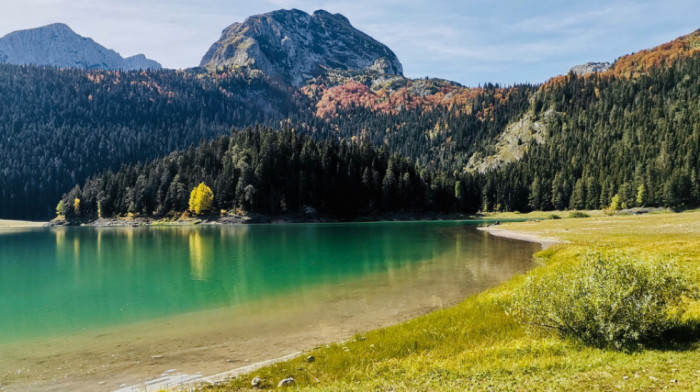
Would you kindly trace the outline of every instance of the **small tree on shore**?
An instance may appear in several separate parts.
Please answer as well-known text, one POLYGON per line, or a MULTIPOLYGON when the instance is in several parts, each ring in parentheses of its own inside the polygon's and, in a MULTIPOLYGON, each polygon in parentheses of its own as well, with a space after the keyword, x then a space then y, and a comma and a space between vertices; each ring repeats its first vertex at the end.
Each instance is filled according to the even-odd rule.
POLYGON ((56 208, 56 215, 59 216, 65 216, 66 212, 66 210, 65 205, 63 200, 60 200, 57 205, 56 208))
POLYGON ((193 213, 197 215, 211 210, 213 206, 213 194, 212 189, 202 182, 192 190, 189 201, 189 210, 193 213))

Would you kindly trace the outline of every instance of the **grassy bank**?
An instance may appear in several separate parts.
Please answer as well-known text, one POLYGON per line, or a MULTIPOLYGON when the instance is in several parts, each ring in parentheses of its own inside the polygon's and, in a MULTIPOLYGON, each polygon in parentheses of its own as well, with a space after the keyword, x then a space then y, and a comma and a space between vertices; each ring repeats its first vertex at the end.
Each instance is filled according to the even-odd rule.
MULTIPOLYGON (((700 390, 700 303, 692 303, 686 317, 690 325, 657 348, 631 352, 591 348, 574 341, 561 338, 550 332, 529 329, 505 313, 503 306, 525 279, 521 276, 486 292, 469 298, 455 307, 435 312, 399 325, 367 333, 350 341, 317 349, 299 358, 267 367, 214 389, 230 391, 249 390, 252 377, 258 376, 264 380, 263 387, 273 388, 285 377, 294 376, 296 388, 304 390, 404 391, 483 390, 700 390), (316 358, 312 363, 304 360, 308 354, 316 358)), ((535 222, 510 223, 502 225, 504 229, 565 240, 569 243, 554 246, 535 255, 542 265, 529 273, 534 275, 557 271, 578 262, 583 254, 591 248, 622 250, 638 256, 651 255, 674 258, 695 282, 700 282, 700 211, 680 213, 652 214, 636 216, 595 216, 588 218, 568 218, 535 222)))

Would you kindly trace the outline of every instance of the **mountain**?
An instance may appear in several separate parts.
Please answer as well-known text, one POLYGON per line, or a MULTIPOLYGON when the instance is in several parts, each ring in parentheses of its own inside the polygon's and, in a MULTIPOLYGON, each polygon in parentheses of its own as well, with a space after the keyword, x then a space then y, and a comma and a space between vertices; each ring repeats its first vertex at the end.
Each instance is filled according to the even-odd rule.
POLYGON ((299 10, 280 10, 247 18, 243 23, 235 23, 225 29, 217 42, 213 44, 202 59, 200 66, 213 69, 223 66, 228 67, 247 67, 260 70, 272 78, 276 78, 296 87, 301 86, 306 80, 323 74, 329 69, 370 71, 380 75, 402 75, 403 68, 395 54, 386 46, 353 27, 345 16, 318 10, 311 15, 299 10))
POLYGON ((79 35, 74 32, 65 24, 57 23, 37 28, 17 31, 8 34, 0 39, 0 62, 21 65, 29 64, 54 66, 64 68, 101 69, 115 70, 160 69, 161 65, 155 61, 148 59, 141 54, 124 59, 116 52, 100 45, 91 39, 79 35))
MULTIPOLYGON (((269 62, 270 69, 262 69, 259 62, 200 67, 182 71, 167 70, 121 73, 104 70, 66 69, 0 64, 0 215, 5 218, 47 218, 52 215, 59 197, 90 178, 103 178, 100 173, 128 166, 123 183, 105 183, 105 195, 81 194, 86 201, 109 197, 123 207, 144 200, 140 214, 168 213, 151 202, 167 194, 170 178, 151 182, 140 164, 189 147, 200 140, 209 141, 232 131, 261 124, 273 128, 290 128, 295 134, 318 141, 337 140, 340 146, 368 142, 389 154, 409 159, 425 185, 428 204, 445 210, 557 208, 605 208, 618 192, 626 205, 667 206, 691 205, 700 201, 700 158, 697 127, 700 67, 700 40, 697 32, 650 50, 622 57, 607 71, 580 76, 570 73, 540 85, 500 86, 488 83, 476 89, 439 79, 408 79, 401 75, 400 64, 386 47, 351 28, 344 17, 319 11, 310 16, 300 11, 279 11, 251 18, 230 30, 253 30, 264 25, 279 33, 279 42, 292 43, 291 33, 281 28, 295 20, 309 20, 296 33, 305 37, 319 36, 316 61, 319 73, 269 62), (352 50, 353 61, 332 60, 340 49, 351 51, 349 34, 356 34, 367 42, 352 50), (318 31, 321 25, 347 29, 347 33, 332 39, 318 31), (384 69, 371 66, 376 63, 395 64, 384 69), (641 190, 641 204, 632 192, 641 190), (125 184, 131 191, 124 193, 119 189, 125 184), (373 41, 379 49, 369 50, 373 41)), ((359 173, 355 162, 346 169, 391 199, 415 179, 403 172, 382 175, 381 169, 359 173)), ((181 164, 188 181, 210 183, 219 164, 205 156, 206 165, 181 164)), ((293 202, 287 197, 272 206, 275 197, 292 189, 274 190, 266 180, 259 196, 265 198, 268 212, 293 202)), ((232 206, 231 194, 241 195, 226 183, 211 184, 225 209, 232 206)), ((263 33, 249 39, 259 49, 255 60, 271 58, 263 33)), ((295 50, 279 56, 288 64, 305 61, 295 50)), ((252 161, 242 159, 235 170, 247 173, 252 161)), ((263 153, 261 171, 274 163, 263 153)), ((215 45, 214 53, 242 49, 234 44, 230 50, 215 45)), ((333 183, 333 178, 318 178, 315 183, 333 183)), ((341 167, 329 159, 324 169, 341 167)), ((328 203, 319 210, 336 208, 328 203)))
POLYGON ((161 64, 153 60, 146 58, 146 56, 142 54, 138 54, 123 59, 123 66, 119 68, 126 70, 133 70, 152 69, 156 70, 162 68, 161 64))

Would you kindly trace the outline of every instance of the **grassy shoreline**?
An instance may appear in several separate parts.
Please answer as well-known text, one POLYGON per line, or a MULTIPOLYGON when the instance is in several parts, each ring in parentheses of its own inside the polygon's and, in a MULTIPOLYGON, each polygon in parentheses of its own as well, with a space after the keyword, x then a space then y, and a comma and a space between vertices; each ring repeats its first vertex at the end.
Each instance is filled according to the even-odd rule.
MULTIPOLYGON (((467 299, 455 307, 438 311, 395 326, 370 332, 346 342, 320 348, 295 359, 267 367, 212 389, 231 391, 252 390, 250 380, 257 375, 264 380, 263 387, 274 388, 280 380, 292 375, 299 390, 391 390, 395 391, 438 390, 656 390, 664 389, 700 390, 700 336, 696 330, 688 336, 678 336, 674 343, 662 347, 629 353, 588 347, 543 331, 530 330, 505 313, 504 306, 525 278, 519 276, 502 285, 467 299), (316 357, 314 363, 303 360, 309 355, 316 357)), ((542 274, 556 271, 578 261, 583 253, 592 248, 621 250, 638 255, 652 255, 674 258, 695 282, 700 282, 700 210, 679 213, 609 216, 602 214, 588 218, 573 218, 501 224, 499 228, 510 232, 557 239, 564 242, 537 253, 535 257, 543 265, 527 274, 542 274)), ((691 303, 687 317, 700 324, 700 303, 691 303)), ((513 216, 498 214, 487 218, 505 219, 513 216)))
MULTIPOLYGON (((461 213, 417 212, 379 213, 348 218, 342 218, 330 216, 306 216, 299 213, 267 215, 255 213, 240 215, 231 214, 221 215, 212 214, 206 215, 191 215, 183 213, 168 217, 160 216, 118 216, 106 218, 86 218, 67 222, 64 217, 58 217, 48 222, 40 222, 49 226, 93 226, 97 227, 146 226, 214 225, 263 224, 294 223, 348 223, 426 221, 462 220, 507 221, 557 219, 569 213, 560 211, 535 211, 530 213, 509 212, 461 213)), ((603 215, 602 211, 585 211, 586 215, 595 216, 603 215)))

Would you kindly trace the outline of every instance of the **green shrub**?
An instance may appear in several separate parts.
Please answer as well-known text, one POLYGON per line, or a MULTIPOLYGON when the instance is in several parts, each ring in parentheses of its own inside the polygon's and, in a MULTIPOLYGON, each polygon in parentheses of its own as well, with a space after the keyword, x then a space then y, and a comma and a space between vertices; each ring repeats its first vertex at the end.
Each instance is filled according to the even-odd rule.
POLYGON ((569 214, 570 219, 571 218, 585 218, 590 217, 590 215, 584 212, 580 211, 574 211, 569 214))
POLYGON ((681 274, 675 263, 663 260, 635 260, 625 253, 604 253, 596 251, 586 254, 580 263, 558 274, 550 276, 530 276, 516 294, 509 312, 531 325, 557 330, 562 336, 576 338, 589 345, 622 349, 633 348, 659 337, 666 331, 677 325, 683 312, 682 305, 684 297, 697 297, 697 288, 681 274))
POLYGON ((561 217, 559 215, 555 214, 550 214, 545 217, 548 219, 561 219, 561 217))

